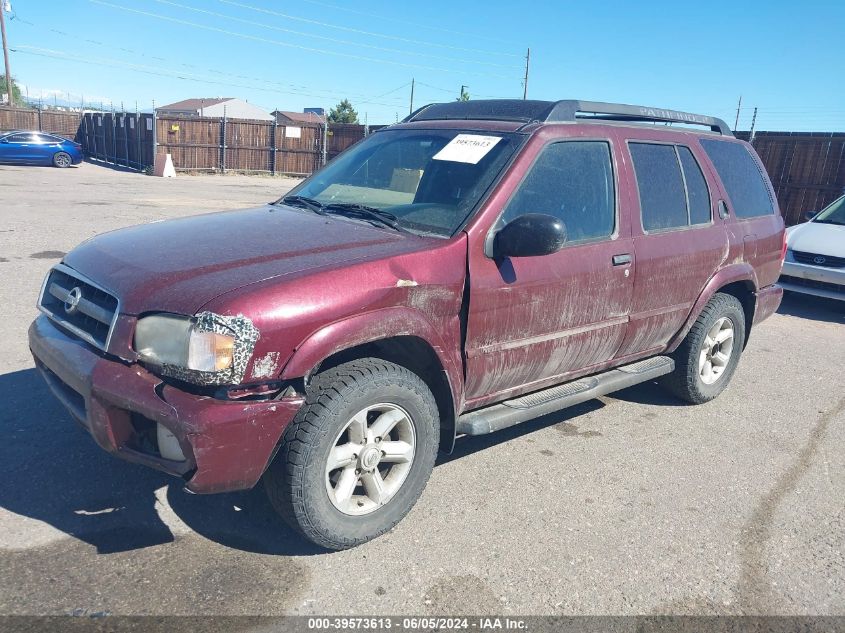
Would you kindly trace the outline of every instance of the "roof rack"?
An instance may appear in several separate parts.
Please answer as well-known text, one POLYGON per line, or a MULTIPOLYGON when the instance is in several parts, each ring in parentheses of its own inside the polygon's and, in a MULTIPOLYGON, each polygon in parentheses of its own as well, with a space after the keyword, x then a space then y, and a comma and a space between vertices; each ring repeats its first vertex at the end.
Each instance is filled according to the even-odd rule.
POLYGON ((575 100, 547 101, 531 100, 480 100, 464 102, 434 103, 420 108, 405 118, 402 122, 458 119, 469 120, 497 120, 523 122, 619 121, 630 122, 657 122, 691 124, 707 127, 712 131, 727 136, 734 136, 729 127, 722 119, 693 113, 642 106, 575 100))

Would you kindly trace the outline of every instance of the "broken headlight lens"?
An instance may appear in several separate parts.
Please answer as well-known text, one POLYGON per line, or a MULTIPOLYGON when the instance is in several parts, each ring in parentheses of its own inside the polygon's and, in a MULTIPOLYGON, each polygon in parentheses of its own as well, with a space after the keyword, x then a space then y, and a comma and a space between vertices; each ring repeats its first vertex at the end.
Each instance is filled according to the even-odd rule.
POLYGON ((196 319, 175 315, 158 314, 140 318, 136 324, 134 343, 135 348, 142 360, 160 366, 172 366, 200 372, 221 372, 232 367, 234 359, 235 336, 231 335, 197 329, 196 319))

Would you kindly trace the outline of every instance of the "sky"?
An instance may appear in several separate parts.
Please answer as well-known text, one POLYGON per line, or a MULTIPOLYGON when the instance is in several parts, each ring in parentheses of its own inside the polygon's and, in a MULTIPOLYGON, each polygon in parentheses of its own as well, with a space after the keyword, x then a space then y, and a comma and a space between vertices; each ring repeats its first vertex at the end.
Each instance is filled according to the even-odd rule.
POLYGON ((757 107, 756 130, 783 131, 845 131, 844 1, 636 2, 501 1, 429 0, 422 2, 374 0, 10 0, 12 13, 6 14, 12 73, 31 98, 103 104, 141 110, 191 97, 239 97, 263 108, 300 111, 305 107, 331 107, 348 97, 364 123, 389 124, 409 114, 412 78, 414 82, 414 106, 455 99, 464 85, 471 98, 522 98, 526 51, 530 48, 528 97, 535 99, 580 99, 638 104, 718 116, 734 127, 741 96, 738 129, 747 130, 757 107))

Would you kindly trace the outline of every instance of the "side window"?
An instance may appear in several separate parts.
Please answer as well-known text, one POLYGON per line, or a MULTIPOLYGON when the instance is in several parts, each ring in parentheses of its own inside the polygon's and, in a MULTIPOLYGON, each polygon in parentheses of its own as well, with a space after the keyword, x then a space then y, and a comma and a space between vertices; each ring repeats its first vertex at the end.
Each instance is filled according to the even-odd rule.
POLYGON ((560 218, 566 227, 569 242, 575 242, 605 238, 613 234, 615 227, 615 185, 609 143, 601 141, 564 141, 551 144, 544 149, 507 205, 503 217, 505 222, 527 213, 545 213, 560 218))
POLYGON ((683 178, 674 146, 643 143, 629 143, 634 166, 639 192, 643 228, 647 231, 664 230, 688 225, 688 217, 683 178))
POLYGON ((27 143, 31 142, 31 136, 28 134, 14 134, 6 137, 8 142, 13 143, 27 143))
POLYGON ((690 225, 709 223, 712 217, 710 196, 706 181, 697 162, 689 148, 682 146, 677 146, 678 153, 681 163, 687 190, 690 220, 690 225))
POLYGON ((741 219, 774 213, 774 204, 758 165, 745 146, 739 143, 707 139, 702 139, 701 143, 715 167, 731 201, 734 214, 741 219))
POLYGON ((61 141, 57 138, 46 134, 34 134, 33 136, 36 142, 43 144, 55 144, 61 141))

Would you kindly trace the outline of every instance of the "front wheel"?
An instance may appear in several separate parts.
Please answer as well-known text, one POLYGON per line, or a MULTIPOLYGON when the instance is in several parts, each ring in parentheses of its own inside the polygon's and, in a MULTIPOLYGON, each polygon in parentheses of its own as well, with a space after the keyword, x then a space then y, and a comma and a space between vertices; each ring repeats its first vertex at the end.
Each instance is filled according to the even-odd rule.
POLYGON ((317 375, 309 387, 306 403, 286 431, 279 452, 264 477, 265 488, 274 508, 291 526, 310 540, 329 549, 344 549, 358 545, 388 531, 408 513, 420 495, 432 471, 439 441, 439 417, 435 400, 424 381, 406 368, 380 359, 368 358, 343 364, 317 375))
POLYGON ((57 152, 53 157, 53 166, 60 168, 66 168, 71 166, 72 162, 71 156, 65 152, 57 152))
POLYGON ((694 404, 700 404, 714 399, 726 388, 738 364, 745 338, 745 317, 742 305, 735 296, 717 292, 702 311, 686 338, 673 355, 676 366, 675 371, 664 378, 663 383, 675 396, 694 404))

